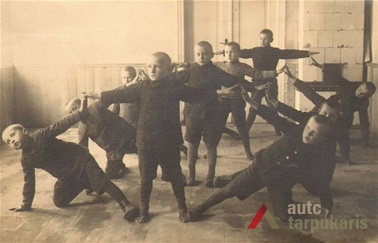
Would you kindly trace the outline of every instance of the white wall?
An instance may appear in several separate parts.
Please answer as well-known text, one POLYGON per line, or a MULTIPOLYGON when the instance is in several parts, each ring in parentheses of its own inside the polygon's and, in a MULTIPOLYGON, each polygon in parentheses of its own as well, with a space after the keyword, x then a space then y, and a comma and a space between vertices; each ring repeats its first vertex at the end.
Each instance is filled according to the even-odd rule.
POLYGON ((178 13, 178 1, 173 0, 167 1, 148 0, 150 1, 122 1, 118 2, 108 1, 92 2, 88 1, 30 2, 1 2, 2 10, 1 28, 3 35, 8 37, 6 42, 2 43, 2 48, 8 51, 3 55, 4 61, 10 60, 16 66, 27 65, 78 64, 121 63, 144 63, 147 56, 156 51, 165 51, 175 59, 178 55, 178 40, 179 36, 178 25, 179 18, 178 13))

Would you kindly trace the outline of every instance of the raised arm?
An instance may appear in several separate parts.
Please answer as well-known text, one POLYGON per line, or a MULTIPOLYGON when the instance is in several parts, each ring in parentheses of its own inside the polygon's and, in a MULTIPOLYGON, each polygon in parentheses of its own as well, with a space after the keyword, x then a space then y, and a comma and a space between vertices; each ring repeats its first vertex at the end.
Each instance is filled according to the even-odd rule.
POLYGON ((276 108, 277 111, 283 115, 299 123, 301 123, 303 124, 308 121, 308 119, 312 116, 307 112, 303 112, 296 109, 281 102, 278 102, 278 104, 276 108))
POLYGON ((299 91, 305 95, 314 105, 319 106, 326 100, 325 98, 317 93, 303 81, 296 78, 290 71, 288 67, 287 66, 284 72, 288 75, 288 76, 290 79, 294 81, 294 85, 297 89, 299 91))
POLYGON ((256 110, 258 115, 260 116, 275 127, 276 127, 281 131, 284 133, 288 132, 291 129, 296 126, 294 123, 290 122, 284 118, 279 116, 279 115, 271 110, 271 109, 264 105, 260 105, 251 99, 247 92, 242 88, 242 94, 243 98, 251 107, 252 108, 256 110))
POLYGON ((79 144, 85 147, 88 147, 89 139, 87 132, 88 134, 88 125, 86 123, 80 122, 78 128, 78 144, 79 144))
POLYGON ((80 109, 78 111, 71 114, 59 120, 54 124, 50 126, 40 130, 39 132, 43 134, 43 136, 48 137, 55 137, 63 133, 68 130, 71 126, 82 120, 85 120, 88 116, 87 102, 87 98, 85 96, 82 100, 80 109))
POLYGON ((296 126, 294 123, 290 122, 286 119, 282 117, 281 117, 276 113, 271 110, 271 109, 264 105, 260 105, 257 110, 257 115, 261 116, 262 118, 284 133, 286 134, 289 130, 296 126))

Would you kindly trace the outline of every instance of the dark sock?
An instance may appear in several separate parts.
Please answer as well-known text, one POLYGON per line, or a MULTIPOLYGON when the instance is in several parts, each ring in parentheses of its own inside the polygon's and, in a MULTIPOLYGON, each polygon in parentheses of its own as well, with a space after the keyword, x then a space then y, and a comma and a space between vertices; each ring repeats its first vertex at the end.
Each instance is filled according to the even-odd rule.
POLYGON ((142 217, 144 215, 148 215, 149 207, 149 203, 153 185, 153 183, 151 180, 145 181, 142 180, 141 182, 140 189, 141 210, 142 217))

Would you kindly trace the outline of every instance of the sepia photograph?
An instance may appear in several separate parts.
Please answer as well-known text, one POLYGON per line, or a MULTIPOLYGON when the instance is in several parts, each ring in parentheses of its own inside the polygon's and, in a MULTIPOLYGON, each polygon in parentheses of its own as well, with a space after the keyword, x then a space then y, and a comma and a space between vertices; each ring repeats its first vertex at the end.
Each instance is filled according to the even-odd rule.
POLYGON ((378 243, 378 61, 378 0, 76 0, 36 1, 0 0, 0 24, 0 129, 2 137, 0 144, 0 243, 34 242, 91 243, 133 242, 138 243, 175 242, 330 243, 378 243))

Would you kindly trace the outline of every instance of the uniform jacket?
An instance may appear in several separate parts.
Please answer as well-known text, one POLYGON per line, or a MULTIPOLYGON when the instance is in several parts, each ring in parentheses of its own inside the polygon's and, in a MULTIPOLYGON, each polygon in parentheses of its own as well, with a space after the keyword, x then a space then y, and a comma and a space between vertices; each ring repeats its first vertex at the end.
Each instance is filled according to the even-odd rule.
POLYGON ((139 117, 140 110, 140 106, 138 102, 134 102, 136 103, 129 103, 131 104, 124 103, 120 103, 114 104, 112 108, 112 112, 118 115, 126 121, 132 125, 136 128, 137 128, 137 125, 139 117))
POLYGON ((78 127, 79 143, 81 145, 88 147, 88 138, 90 138, 98 145, 103 149, 108 152, 114 149, 119 145, 121 140, 125 137, 129 140, 135 140, 136 136, 136 129, 132 125, 121 118, 109 110, 107 108, 101 101, 96 101, 88 107, 89 116, 85 120, 80 122, 78 127))
POLYGON ((23 199, 23 205, 26 207, 31 207, 35 192, 35 168, 43 169, 55 177, 63 181, 80 179, 87 161, 91 158, 88 149, 77 144, 61 140, 56 138, 59 135, 65 132, 69 128, 80 120, 79 112, 76 112, 60 120, 56 123, 48 127, 38 130, 31 135, 32 142, 30 147, 23 149, 22 153, 21 162, 24 176, 23 199))
MULTIPOLYGON (((281 49, 269 46, 270 47, 257 47, 250 49, 242 49, 240 57, 243 58, 252 58, 253 66, 255 69, 264 70, 275 70, 277 66, 279 59, 291 59, 304 58, 309 57, 309 52, 302 50, 281 50, 281 49)), ((276 78, 273 78, 269 80, 261 80, 257 79, 253 81, 258 85, 266 83, 268 81, 273 82, 277 82, 276 78)))
MULTIPOLYGON (((221 89, 223 85, 223 87, 232 87, 233 85, 240 84, 248 91, 254 90, 254 84, 245 80, 244 79, 230 74, 217 67, 211 62, 208 65, 201 66, 196 63, 189 64, 189 69, 181 72, 187 73, 187 77, 184 81, 189 87, 193 87, 211 91, 215 91, 221 89)), ((185 117, 199 119, 205 119, 206 117, 210 117, 217 118, 219 113, 223 111, 222 106, 217 97, 213 97, 212 99, 208 99, 201 103, 196 103, 194 104, 190 102, 185 102, 184 113, 185 117)))
MULTIPOLYGON (((276 70, 267 71, 265 70, 260 70, 252 68, 252 67, 245 63, 242 63, 238 61, 234 63, 229 63, 225 61, 221 62, 215 62, 214 65, 218 67, 224 71, 230 74, 238 77, 244 79, 246 75, 248 76, 252 75, 251 78, 255 80, 274 78, 278 75, 277 74, 276 70)), ((239 92, 238 94, 231 94, 226 96, 222 96, 222 98, 227 98, 238 99, 243 100, 242 96, 239 92)), ((238 89, 234 89, 242 91, 239 87, 238 89)))
POLYGON ((101 92, 101 101, 107 104, 116 103, 131 103, 139 100, 141 110, 137 130, 137 144, 138 148, 154 147, 172 145, 176 146, 183 143, 179 112, 179 101, 190 102, 201 102, 206 99, 215 99, 217 96, 215 91, 211 92, 204 90, 192 88, 185 85, 183 81, 188 78, 186 73, 179 72, 162 80, 156 81, 146 80, 132 86, 105 92, 101 92))
POLYGON ((307 145, 302 142, 302 135, 304 127, 306 123, 297 125, 288 121, 274 113, 266 106, 260 105, 257 114, 273 125, 277 125, 284 135, 268 147, 256 153, 254 163, 251 167, 266 181, 268 186, 279 175, 284 174, 289 170, 294 169, 297 173, 296 180, 300 183, 307 183, 303 179, 303 175, 316 177, 316 180, 310 180, 316 182, 323 189, 316 192, 316 196, 319 196, 322 204, 325 208, 331 209, 333 205, 332 195, 329 186, 329 171, 331 166, 328 158, 330 150, 328 154, 323 150, 328 142, 315 145, 307 145), (322 167, 326 164, 326 168, 322 167))

